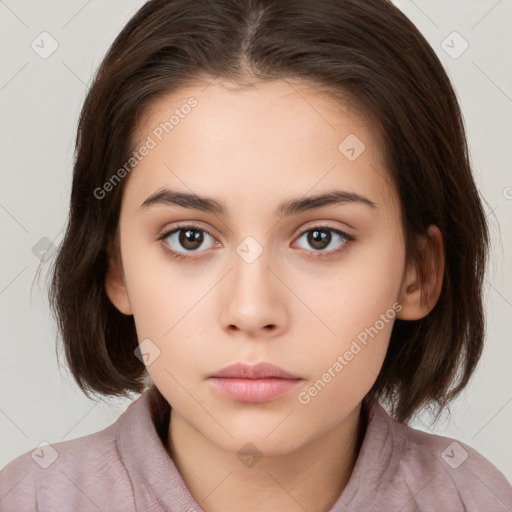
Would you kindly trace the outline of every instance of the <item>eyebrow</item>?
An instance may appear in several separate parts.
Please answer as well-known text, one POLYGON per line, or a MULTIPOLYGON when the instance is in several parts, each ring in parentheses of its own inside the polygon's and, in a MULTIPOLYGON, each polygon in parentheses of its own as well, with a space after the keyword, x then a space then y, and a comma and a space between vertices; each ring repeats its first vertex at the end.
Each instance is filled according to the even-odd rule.
MULTIPOLYGON (((335 190, 313 196, 287 200, 281 203, 276 210, 276 214, 280 216, 288 216, 328 206, 352 203, 356 203, 365 205, 373 209, 377 209, 377 205, 369 199, 357 193, 338 190, 335 190)), ((228 211, 225 204, 214 199, 171 189, 165 188, 155 192, 144 201, 140 208, 145 209, 155 205, 173 205, 221 215, 226 215, 228 211)))

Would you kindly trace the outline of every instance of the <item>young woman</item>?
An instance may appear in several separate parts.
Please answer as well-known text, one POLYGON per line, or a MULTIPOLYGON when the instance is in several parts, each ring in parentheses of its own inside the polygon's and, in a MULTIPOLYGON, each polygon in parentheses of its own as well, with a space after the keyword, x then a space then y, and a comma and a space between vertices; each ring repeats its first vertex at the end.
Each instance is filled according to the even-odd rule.
POLYGON ((386 0, 153 0, 146 3, 119 34, 102 63, 84 104, 79 124, 69 223, 55 266, 51 294, 70 368, 83 391, 107 395, 142 394, 113 425, 98 433, 44 447, 16 458, 0 472, 1 510, 203 511, 511 511, 512 488, 498 469, 467 444, 412 429, 406 423, 419 409, 434 405, 441 411, 466 385, 481 355, 484 333, 482 289, 488 239, 485 216, 471 172, 461 114, 450 81, 432 49, 411 22, 386 0))

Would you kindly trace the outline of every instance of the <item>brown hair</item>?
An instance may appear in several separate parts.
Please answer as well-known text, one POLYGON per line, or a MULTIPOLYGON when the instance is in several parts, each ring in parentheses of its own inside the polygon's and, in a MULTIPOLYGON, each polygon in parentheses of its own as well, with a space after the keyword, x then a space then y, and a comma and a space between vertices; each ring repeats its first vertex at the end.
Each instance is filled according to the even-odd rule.
POLYGON ((472 176, 462 117, 453 88, 437 56, 419 31, 398 9, 385 0, 150 0, 137 12, 115 39, 97 72, 82 109, 78 127, 69 220, 66 233, 53 269, 50 298, 61 332, 68 365, 81 390, 107 395, 124 395, 145 390, 148 372, 133 352, 138 345, 133 317, 121 314, 106 296, 107 245, 117 228, 125 178, 102 200, 93 194, 131 157, 137 121, 153 100, 201 80, 221 77, 244 85, 249 80, 299 79, 341 99, 351 98, 376 121, 390 173, 399 195, 408 260, 419 262, 414 241, 417 235, 425 235, 430 224, 438 225, 445 240, 445 277, 439 301, 427 316, 417 321, 396 320, 383 367, 368 397, 388 399, 395 417, 405 422, 422 406, 436 404, 440 410, 465 387, 480 358, 484 339, 482 287, 488 244, 488 230, 482 204, 472 176))

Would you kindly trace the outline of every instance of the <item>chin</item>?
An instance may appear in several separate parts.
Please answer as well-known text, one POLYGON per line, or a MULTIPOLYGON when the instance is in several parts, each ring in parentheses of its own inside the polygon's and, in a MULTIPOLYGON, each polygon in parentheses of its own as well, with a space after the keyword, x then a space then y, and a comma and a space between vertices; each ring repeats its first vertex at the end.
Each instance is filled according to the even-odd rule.
POLYGON ((282 413, 275 413, 269 414, 262 418, 261 414, 243 415, 245 417, 233 417, 229 419, 225 416, 217 418, 230 435, 224 431, 220 432, 218 428, 209 426, 209 433, 203 432, 204 435, 221 448, 236 453, 244 449, 249 450, 253 447, 266 456, 274 456, 283 455, 294 451, 307 443, 309 439, 315 437, 313 432, 309 435, 300 428, 295 421, 290 421, 293 414, 285 420, 290 411, 282 413))

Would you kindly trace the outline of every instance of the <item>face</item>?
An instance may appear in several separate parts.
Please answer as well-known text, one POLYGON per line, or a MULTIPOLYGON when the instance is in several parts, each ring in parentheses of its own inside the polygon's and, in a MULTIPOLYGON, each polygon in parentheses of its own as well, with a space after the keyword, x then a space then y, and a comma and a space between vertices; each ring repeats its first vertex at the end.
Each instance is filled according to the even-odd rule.
POLYGON ((173 408, 173 414, 219 447, 235 452, 250 441, 265 455, 282 454, 306 445, 343 423, 373 385, 383 363, 395 317, 400 317, 401 301, 407 278, 400 206, 389 179, 373 127, 347 105, 338 107, 326 96, 298 84, 276 81, 243 88, 220 82, 183 89, 154 103, 138 126, 137 137, 140 160, 127 177, 120 216, 119 243, 122 265, 122 282, 116 282, 113 271, 107 285, 110 298, 123 313, 133 315, 149 375, 173 408), (232 363, 272 363, 294 376, 295 380, 268 378, 248 385, 246 380, 211 378, 232 363), (176 194, 192 194, 202 199, 193 200, 176 194), (312 200, 327 193, 327 200, 312 200))

